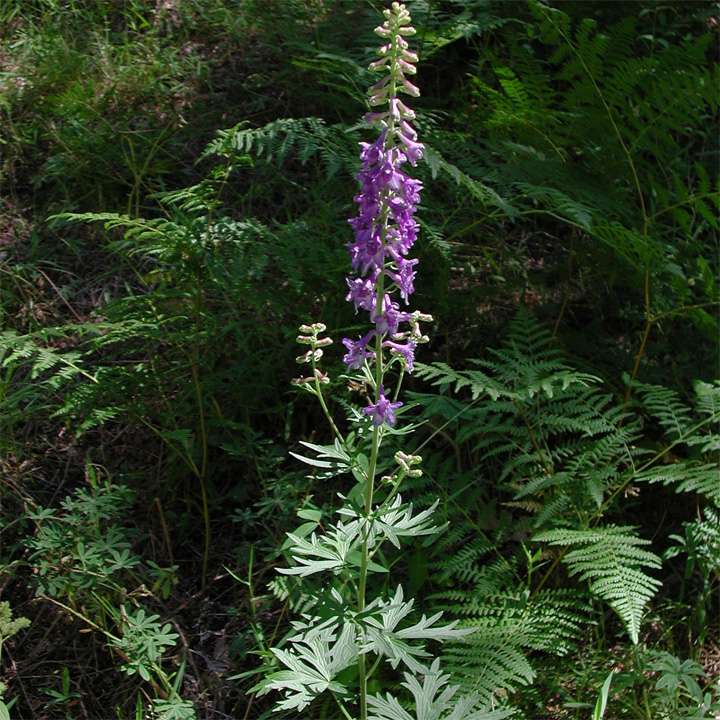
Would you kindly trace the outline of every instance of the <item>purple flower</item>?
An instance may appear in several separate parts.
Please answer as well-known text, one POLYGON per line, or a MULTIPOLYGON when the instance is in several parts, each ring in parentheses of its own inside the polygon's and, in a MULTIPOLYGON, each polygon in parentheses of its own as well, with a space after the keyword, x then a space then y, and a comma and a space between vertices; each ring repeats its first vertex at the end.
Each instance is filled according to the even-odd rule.
POLYGON ((368 343, 375 333, 371 331, 362 338, 356 341, 346 338, 341 341, 348 351, 343 358, 344 363, 351 369, 355 370, 360 369, 367 358, 374 357, 374 353, 366 349, 368 343))
POLYGON ((388 271, 387 274, 397 286, 404 301, 407 303, 410 294, 414 293, 414 281, 416 274, 413 268, 419 262, 417 259, 407 260, 402 257, 396 257, 395 262, 397 272, 388 271))
POLYGON ((375 305, 376 293, 375 283, 377 275, 376 272, 373 276, 366 278, 349 278, 346 280, 349 290, 345 300, 353 302, 356 310, 361 309, 372 311, 375 305))
POLYGON ((404 358, 408 372, 412 372, 414 367, 414 362, 416 343, 411 341, 404 343, 399 343, 389 340, 383 342, 383 347, 389 348, 392 352, 396 353, 404 358))
POLYGON ((402 133, 400 133, 399 137, 404 146, 406 156, 411 165, 415 166, 418 160, 423 157, 424 145, 416 142, 412 138, 402 133))
POLYGON ((404 356, 408 368, 412 369, 415 346, 414 341, 402 346, 389 338, 404 335, 399 326, 412 320, 412 313, 400 311, 398 297, 407 304, 414 291, 417 260, 408 257, 418 235, 419 225, 414 217, 420 200, 423 183, 404 172, 408 166, 414 166, 422 158, 424 149, 412 124, 416 113, 399 98, 398 93, 413 97, 419 96, 419 89, 406 77, 415 75, 416 54, 410 51, 402 32, 384 25, 377 31, 385 40, 379 51, 380 59, 370 65, 370 69, 379 71, 384 76, 369 89, 370 112, 364 119, 378 127, 379 133, 374 142, 360 142, 361 167, 357 175, 359 189, 354 199, 357 210, 356 215, 348 221, 353 229, 353 238, 348 247, 354 276, 347 279, 348 291, 346 299, 354 304, 355 310, 366 310, 375 328, 361 340, 343 339, 347 352, 343 359, 350 369, 358 369, 374 355, 366 346, 372 336, 388 342, 381 346, 404 356), (382 287, 382 301, 376 301, 382 287))
POLYGON ((396 421, 395 411, 404 404, 401 402, 392 402, 385 397, 384 393, 384 389, 381 385, 377 402, 366 407, 361 411, 366 415, 372 418, 372 421, 375 426, 379 426, 385 423, 393 427, 396 421))
POLYGON ((409 321, 411 317, 410 313, 400 311, 398 304, 394 302, 388 294, 385 294, 383 298, 382 309, 379 313, 376 308, 371 318, 375 325, 376 334, 382 335, 386 334, 393 335, 397 333, 400 323, 409 321))

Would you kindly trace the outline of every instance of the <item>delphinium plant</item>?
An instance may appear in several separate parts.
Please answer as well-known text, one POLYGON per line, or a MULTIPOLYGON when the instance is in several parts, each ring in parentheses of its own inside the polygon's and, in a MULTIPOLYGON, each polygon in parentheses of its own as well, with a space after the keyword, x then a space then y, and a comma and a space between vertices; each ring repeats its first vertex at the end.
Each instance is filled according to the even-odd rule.
MULTIPOLYGON (((505 711, 483 712, 473 696, 462 697, 426 646, 428 642, 460 638, 468 630, 438 624, 441 614, 414 616, 414 600, 389 580, 387 545, 399 550, 402 541, 439 532, 432 518, 435 505, 419 513, 400 494, 404 480, 421 475, 421 457, 388 447, 388 441, 406 439, 413 425, 400 428, 404 404, 398 399, 404 374, 412 372, 416 347, 427 340, 419 325, 432 317, 406 308, 414 289, 417 260, 409 257, 419 229, 415 214, 423 184, 405 172, 422 158, 423 148, 411 123, 416 116, 400 96, 418 97, 420 91, 408 78, 416 73, 417 54, 410 50, 407 38, 416 33, 405 5, 395 2, 384 12, 385 20, 375 31, 384 42, 370 68, 383 76, 370 89, 367 123, 379 131, 374 143, 361 143, 360 191, 355 197, 357 215, 349 221, 355 236, 349 247, 353 274, 348 279, 348 300, 369 316, 369 329, 362 337, 344 339, 344 362, 356 387, 364 386, 370 399, 365 407, 348 411, 350 431, 345 435, 330 413, 325 394, 330 378, 319 368, 324 349, 332 343, 322 322, 301 326, 298 342, 308 349, 297 360, 310 368, 308 374, 293 381, 318 399, 335 439, 332 445, 322 446, 304 442, 312 457, 297 456, 327 476, 347 473, 356 481, 338 512, 340 518, 335 525, 306 524, 288 537, 293 565, 278 572, 300 578, 304 597, 303 612, 293 623, 282 647, 271 649, 277 666, 255 689, 262 693, 277 691, 282 695, 275 709, 290 711, 293 717, 318 717, 311 705, 320 695, 331 693, 343 718, 366 720, 475 720, 504 717, 505 711), (397 686, 402 674, 408 697, 399 700, 394 694, 370 694, 367 687, 397 686)), ((319 520, 306 512, 303 517, 319 520)))

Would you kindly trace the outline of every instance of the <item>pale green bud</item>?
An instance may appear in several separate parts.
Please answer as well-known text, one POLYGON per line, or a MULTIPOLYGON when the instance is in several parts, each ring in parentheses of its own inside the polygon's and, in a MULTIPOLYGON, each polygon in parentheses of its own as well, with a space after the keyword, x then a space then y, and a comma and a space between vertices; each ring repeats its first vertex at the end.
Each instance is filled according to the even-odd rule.
POLYGON ((320 349, 313 350, 309 350, 303 355, 296 357, 296 362, 299 364, 309 363, 314 361, 318 361, 323 355, 323 351, 320 349))
POLYGON ((298 386, 314 383, 314 378, 310 377, 300 377, 291 379, 291 384, 298 386))
POLYGON ((315 379, 322 384, 330 384, 330 379, 328 375, 320 370, 316 368, 315 371, 315 379))

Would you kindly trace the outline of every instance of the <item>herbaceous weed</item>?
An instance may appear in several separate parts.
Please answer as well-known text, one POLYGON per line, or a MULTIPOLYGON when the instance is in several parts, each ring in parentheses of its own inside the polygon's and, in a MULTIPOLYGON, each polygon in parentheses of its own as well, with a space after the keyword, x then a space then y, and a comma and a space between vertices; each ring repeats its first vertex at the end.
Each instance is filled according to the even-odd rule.
POLYGON ((309 349, 296 360, 310 366, 309 374, 293 381, 318 398, 335 437, 333 445, 323 446, 302 442, 316 457, 298 457, 329 475, 349 473, 358 483, 344 499, 337 523, 309 530, 307 526, 289 535, 292 566, 278 571, 301 580, 307 601, 282 646, 272 649, 276 665, 256 688, 260 692, 278 691, 282 695, 275 708, 314 718, 312 704, 322 694, 330 693, 343 717, 364 720, 475 720, 504 717, 505 712, 482 712, 474 695, 461 697, 426 646, 428 642, 459 638, 469 632, 451 625, 439 625, 440 614, 415 616, 414 602, 400 585, 383 592, 392 582, 370 582, 371 576, 388 578, 388 544, 399 550, 402 540, 437 533, 432 517, 436 504, 419 513, 399 495, 404 478, 421 475, 421 457, 398 450, 391 457, 386 449, 388 439, 399 440, 413 428, 397 428, 403 405, 398 399, 404 373, 412 372, 416 347, 427 340, 419 326, 432 317, 405 308, 414 289, 417 260, 408 257, 419 231, 415 216, 422 184, 404 171, 422 158, 423 148, 411 123, 416 116, 400 96, 418 97, 419 89, 407 78, 415 74, 417 58, 406 39, 416 33, 404 4, 394 3, 385 13, 385 22, 374 31, 385 41, 370 68, 383 75, 370 89, 367 123, 379 132, 373 143, 362 143, 356 216, 349 221, 355 234, 349 248, 353 274, 348 279, 348 300, 369 315, 370 328, 361 338, 344 338, 345 362, 356 385, 364 385, 370 398, 366 407, 350 410, 350 432, 344 436, 330 413, 324 392, 330 378, 318 367, 325 348, 332 343, 322 322, 301 326, 298 342, 309 349), (388 693, 370 693, 368 687, 398 686, 396 671, 405 679, 400 685, 413 699, 408 702, 388 693), (323 584, 314 584, 317 575, 323 575, 323 584), (413 715, 404 709, 414 705, 413 715))

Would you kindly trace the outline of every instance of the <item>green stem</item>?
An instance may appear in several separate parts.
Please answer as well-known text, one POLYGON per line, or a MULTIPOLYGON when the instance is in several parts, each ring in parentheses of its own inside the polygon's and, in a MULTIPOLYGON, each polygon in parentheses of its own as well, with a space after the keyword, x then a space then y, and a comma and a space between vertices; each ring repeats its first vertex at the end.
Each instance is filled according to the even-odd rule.
POLYGON ((333 692, 333 697, 337 703, 338 707, 343 715, 348 720, 353 720, 352 716, 350 715, 348 711, 345 707, 340 699, 333 692))
POLYGON ((201 588, 205 588, 207 580, 210 545, 210 523, 208 497, 206 484, 207 464, 207 453, 208 447, 204 413, 203 394, 196 362, 198 358, 194 357, 190 367, 197 400, 201 444, 202 452, 200 469, 197 474, 200 486, 204 531, 204 543, 202 565, 201 588))
POLYGON ((314 379, 315 391, 324 414, 336 438, 342 443, 344 442, 344 438, 337 427, 330 412, 323 395, 321 385, 316 373, 316 362, 313 356, 312 365, 312 371, 314 379))
MULTIPOLYGON (((368 467, 364 497, 364 509, 367 522, 362 540, 358 590, 358 612, 362 612, 366 605, 366 592, 369 558, 369 549, 368 542, 370 530, 370 515, 372 508, 376 470, 380 441, 380 425, 374 425, 371 444, 371 453, 368 467)), ((367 720, 367 685, 368 677, 365 654, 360 654, 358 660, 360 701, 360 720, 367 720)), ((379 400, 383 380, 382 335, 377 335, 376 340, 376 377, 375 402, 379 400)), ((381 273, 377 290, 378 308, 380 305, 384 292, 383 275, 381 273)))
MULTIPOLYGON (((370 460, 368 467, 364 497, 365 518, 367 522, 362 540, 358 588, 358 612, 365 610, 369 554, 368 542, 370 530, 370 517, 372 506, 379 448, 381 439, 380 426, 375 424, 372 435, 370 460)), ((367 700, 367 689, 369 674, 367 670, 365 654, 360 654, 358 660, 360 707, 360 720, 367 720, 368 715, 367 700)), ((379 401, 383 385, 384 366, 383 361, 383 336, 378 333, 375 340, 375 403, 379 401)), ((396 97, 396 73, 398 54, 397 35, 393 33, 390 68, 391 77, 388 92, 389 99, 396 97)), ((384 296, 384 272, 381 272, 377 281, 376 296, 376 312, 382 311, 384 296)), ((385 243, 389 214, 387 203, 383 203, 383 208, 380 220, 382 231, 382 242, 385 243)), ((388 119, 387 141, 392 142, 394 135, 394 122, 391 114, 388 119)))

